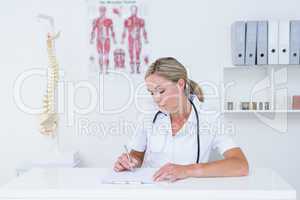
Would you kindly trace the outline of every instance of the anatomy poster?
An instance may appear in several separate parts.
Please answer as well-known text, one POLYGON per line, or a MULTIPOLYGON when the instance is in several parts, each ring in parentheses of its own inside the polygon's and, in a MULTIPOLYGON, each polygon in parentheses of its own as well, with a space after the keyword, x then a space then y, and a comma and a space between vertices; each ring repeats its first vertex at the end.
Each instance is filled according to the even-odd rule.
POLYGON ((145 1, 136 0, 138 1, 119 0, 113 1, 104 1, 87 0, 88 6, 88 18, 89 22, 88 31, 89 38, 88 38, 90 53, 89 58, 89 72, 99 74, 113 74, 114 71, 121 71, 130 74, 139 74, 145 70, 149 63, 149 41, 151 41, 151 37, 148 32, 149 28, 148 18, 147 20, 148 12, 145 1))

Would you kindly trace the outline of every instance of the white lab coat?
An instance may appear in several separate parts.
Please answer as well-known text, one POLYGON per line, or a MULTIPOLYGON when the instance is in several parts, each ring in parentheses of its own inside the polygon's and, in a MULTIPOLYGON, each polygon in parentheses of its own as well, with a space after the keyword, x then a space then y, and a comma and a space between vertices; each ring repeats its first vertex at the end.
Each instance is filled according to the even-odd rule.
MULTIPOLYGON (((181 164, 184 165, 196 163, 197 157, 197 119, 193 107, 187 122, 183 126, 175 136, 172 136, 170 117, 168 114, 162 113, 158 115, 154 124, 152 123, 155 113, 149 117, 145 117, 138 125, 138 127, 130 142, 130 147, 134 150, 141 152, 145 152, 143 167, 160 167, 167 163, 181 164)), ((202 163, 208 162, 210 154, 213 149, 217 149, 221 154, 230 149, 238 147, 229 135, 225 135, 221 130, 218 130, 222 122, 218 114, 210 114, 202 108, 202 103, 197 98, 193 98, 193 102, 198 112, 200 127, 200 158, 199 162, 202 163)))

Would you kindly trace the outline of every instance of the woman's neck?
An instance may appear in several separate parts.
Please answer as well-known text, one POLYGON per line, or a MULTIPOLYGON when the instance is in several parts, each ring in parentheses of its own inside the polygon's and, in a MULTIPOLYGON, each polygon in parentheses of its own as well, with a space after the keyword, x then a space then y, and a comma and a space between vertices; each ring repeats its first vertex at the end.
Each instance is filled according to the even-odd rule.
POLYGON ((178 112, 171 113, 170 116, 172 131, 172 136, 175 136, 178 132, 183 126, 186 122, 191 112, 192 106, 188 99, 186 98, 182 99, 181 99, 180 103, 178 107, 179 107, 177 111, 178 112))
POLYGON ((187 97, 184 96, 179 102, 178 109, 177 108, 176 112, 170 114, 171 119, 184 119, 188 118, 189 115, 191 111, 192 106, 190 102, 187 97))

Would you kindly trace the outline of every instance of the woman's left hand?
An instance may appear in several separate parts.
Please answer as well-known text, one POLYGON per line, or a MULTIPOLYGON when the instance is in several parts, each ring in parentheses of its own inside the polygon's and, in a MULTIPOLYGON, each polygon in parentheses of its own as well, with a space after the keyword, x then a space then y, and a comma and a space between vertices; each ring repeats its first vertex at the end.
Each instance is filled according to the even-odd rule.
POLYGON ((187 165, 180 165, 169 163, 167 164, 166 164, 162 167, 155 173, 153 177, 154 181, 162 181, 167 180, 171 182, 173 182, 177 180, 184 179, 188 177, 187 173, 188 167, 187 165))

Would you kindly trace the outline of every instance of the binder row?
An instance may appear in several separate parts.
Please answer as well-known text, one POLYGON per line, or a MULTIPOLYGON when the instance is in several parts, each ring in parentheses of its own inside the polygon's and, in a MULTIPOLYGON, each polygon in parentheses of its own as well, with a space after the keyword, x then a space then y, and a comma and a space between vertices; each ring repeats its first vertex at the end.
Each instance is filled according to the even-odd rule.
POLYGON ((300 20, 294 20, 292 21, 237 21, 232 24, 231 29, 231 35, 232 61, 233 65, 242 66, 277 64, 300 64, 300 20))

